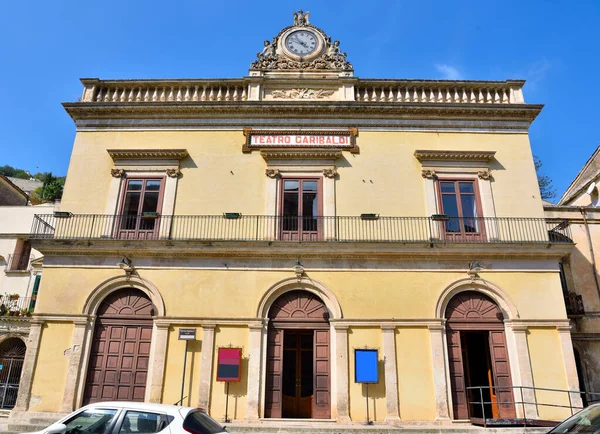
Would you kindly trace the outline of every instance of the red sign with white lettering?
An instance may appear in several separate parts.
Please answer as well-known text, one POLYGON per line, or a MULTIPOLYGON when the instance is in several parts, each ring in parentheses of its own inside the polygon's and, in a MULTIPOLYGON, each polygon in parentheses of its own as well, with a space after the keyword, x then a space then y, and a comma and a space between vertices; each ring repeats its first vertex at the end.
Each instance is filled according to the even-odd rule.
POLYGON ((294 135, 256 134, 250 135, 250 146, 265 147, 307 147, 307 146, 344 148, 353 146, 349 135, 301 135, 303 134, 294 135))

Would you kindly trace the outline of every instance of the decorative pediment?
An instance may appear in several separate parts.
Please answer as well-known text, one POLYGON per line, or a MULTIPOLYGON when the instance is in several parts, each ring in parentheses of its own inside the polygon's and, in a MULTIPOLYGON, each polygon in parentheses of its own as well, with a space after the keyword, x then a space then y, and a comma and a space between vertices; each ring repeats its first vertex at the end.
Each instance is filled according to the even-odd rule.
POLYGON ((262 150, 260 153, 263 158, 267 161, 278 160, 335 160, 341 156, 341 151, 337 150, 319 149, 309 149, 311 150, 301 149, 296 150, 290 149, 285 150, 281 149, 276 150, 262 150))
POLYGON ((123 149, 125 150, 108 149, 107 151, 113 160, 113 161, 125 159, 134 159, 157 160, 180 160, 188 156, 188 151, 184 149, 123 149))
POLYGON ((489 163, 494 157, 496 152, 494 151, 457 151, 447 150, 449 151, 441 150, 416 150, 414 155, 420 162, 429 161, 458 161, 481 162, 489 163))
POLYGON ((338 41, 332 41, 331 37, 319 28, 309 23, 309 12, 298 11, 293 13, 294 17, 293 25, 286 27, 275 37, 270 41, 264 41, 264 47, 261 52, 257 54, 258 59, 251 64, 250 71, 348 71, 353 71, 353 67, 346 59, 346 53, 341 52, 338 41))

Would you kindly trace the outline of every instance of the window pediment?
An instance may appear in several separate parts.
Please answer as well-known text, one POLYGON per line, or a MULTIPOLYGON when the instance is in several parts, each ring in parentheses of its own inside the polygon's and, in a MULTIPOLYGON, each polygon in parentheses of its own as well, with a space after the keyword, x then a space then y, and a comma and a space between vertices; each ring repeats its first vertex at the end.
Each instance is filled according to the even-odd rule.
POLYGON ((280 149, 278 150, 263 150, 259 153, 267 162, 275 160, 335 160, 341 156, 341 151, 337 150, 321 149, 299 150, 293 150, 289 149, 285 150, 280 149))
POLYGON ((496 151, 466 151, 444 150, 416 150, 414 156, 424 165, 427 163, 452 162, 473 162, 489 164, 494 158, 496 151))
POLYGON ((113 149, 108 149, 107 151, 116 164, 119 160, 129 160, 133 159, 138 160, 175 160, 179 161, 189 155, 187 149, 125 149, 121 150, 113 149))

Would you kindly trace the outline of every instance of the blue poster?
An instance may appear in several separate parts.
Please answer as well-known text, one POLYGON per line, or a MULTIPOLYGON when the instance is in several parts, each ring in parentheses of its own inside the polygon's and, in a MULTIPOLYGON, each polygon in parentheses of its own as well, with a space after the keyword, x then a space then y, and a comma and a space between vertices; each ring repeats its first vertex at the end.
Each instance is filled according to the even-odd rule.
POLYGON ((378 350, 374 349, 355 349, 355 383, 378 383, 378 350))

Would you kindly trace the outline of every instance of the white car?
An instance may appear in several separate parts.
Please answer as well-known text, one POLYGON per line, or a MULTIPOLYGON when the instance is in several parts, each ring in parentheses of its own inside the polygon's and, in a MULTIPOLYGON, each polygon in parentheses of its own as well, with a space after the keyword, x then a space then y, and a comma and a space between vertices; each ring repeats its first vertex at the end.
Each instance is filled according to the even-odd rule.
POLYGON ((150 434, 154 433, 169 434, 180 433, 203 434, 211 434, 226 433, 225 428, 209 416, 204 410, 200 409, 170 405, 129 402, 103 402, 87 405, 67 416, 45 429, 33 434, 150 434))

